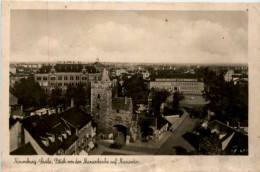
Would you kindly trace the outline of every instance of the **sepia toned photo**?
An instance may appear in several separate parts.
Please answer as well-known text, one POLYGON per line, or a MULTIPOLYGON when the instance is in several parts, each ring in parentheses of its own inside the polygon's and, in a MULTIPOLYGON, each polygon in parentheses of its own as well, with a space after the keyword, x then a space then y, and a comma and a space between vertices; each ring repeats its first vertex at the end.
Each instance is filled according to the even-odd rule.
POLYGON ((10 107, 10 155, 17 155, 248 155, 248 85, 247 44, 248 26, 247 12, 163 11, 75 11, 53 10, 11 10, 10 83, 9 99, 10 107), (26 57, 35 57, 34 61, 27 60, 26 57), (241 57, 242 61, 233 60, 237 56, 241 57), (198 59, 204 62, 198 64, 198 59))
POLYGON ((4 2, 2 22, 3 28, 1 91, 2 137, 2 170, 7 171, 76 171, 239 171, 259 171, 259 123, 259 75, 260 39, 257 35, 260 24, 259 12, 260 6, 252 3, 186 3, 104 2, 26 2, 4 2))

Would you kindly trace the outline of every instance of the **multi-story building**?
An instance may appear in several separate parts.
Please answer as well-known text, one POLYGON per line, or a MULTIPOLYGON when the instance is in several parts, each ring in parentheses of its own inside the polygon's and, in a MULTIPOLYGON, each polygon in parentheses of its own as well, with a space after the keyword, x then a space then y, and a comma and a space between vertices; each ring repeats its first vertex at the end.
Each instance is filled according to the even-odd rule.
POLYGON ((87 154, 90 150, 94 148, 96 131, 95 126, 93 126, 91 116, 87 114, 81 110, 77 107, 73 107, 59 114, 43 115, 42 116, 36 115, 31 116, 24 119, 21 122, 24 128, 24 139, 26 144, 10 153, 13 155, 17 154, 23 155, 27 155, 27 151, 24 148, 25 145, 29 150, 32 150, 28 154, 32 153, 39 155, 72 155, 87 154))
POLYGON ((202 94, 202 91, 204 91, 204 82, 200 79, 193 77, 175 77, 177 76, 169 77, 162 77, 164 76, 156 78, 155 79, 154 81, 150 81, 150 89, 154 88, 170 90, 168 91, 172 92, 179 91, 184 93, 185 94, 202 94))
POLYGON ((86 65, 69 63, 61 64, 60 63, 52 66, 43 66, 38 73, 34 74, 35 80, 42 88, 47 94, 51 94, 52 91, 56 86, 64 92, 67 89, 68 85, 74 86, 82 84, 83 85, 87 85, 89 82, 100 79, 100 73, 94 66, 90 66, 86 65))

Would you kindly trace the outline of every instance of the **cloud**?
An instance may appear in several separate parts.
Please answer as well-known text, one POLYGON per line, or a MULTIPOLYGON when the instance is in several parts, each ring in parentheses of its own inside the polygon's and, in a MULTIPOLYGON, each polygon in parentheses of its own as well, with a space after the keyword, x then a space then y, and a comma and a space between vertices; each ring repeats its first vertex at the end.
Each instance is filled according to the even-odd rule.
MULTIPOLYGON (((125 62, 168 62, 172 63, 191 62, 197 63, 206 62, 235 62, 239 61, 246 62, 247 58, 247 31, 245 26, 238 27, 234 27, 223 24, 219 19, 214 21, 214 18, 208 19, 201 17, 196 19, 195 17, 188 20, 179 18, 175 19, 170 17, 171 13, 164 13, 168 15, 167 21, 164 15, 160 15, 156 13, 150 13, 153 15, 143 14, 140 12, 111 12, 113 15, 102 16, 100 11, 99 15, 93 13, 93 15, 85 18, 82 15, 73 17, 73 13, 67 14, 72 20, 73 25, 65 19, 59 20, 59 23, 52 21, 50 25, 50 32, 49 36, 44 35, 46 33, 39 32, 37 36, 35 32, 35 41, 27 41, 32 43, 23 44, 22 52, 15 51, 11 52, 14 55, 27 56, 29 55, 41 58, 50 58, 60 60, 81 60, 94 61, 97 55, 104 61, 125 62)), ((19 50, 19 44, 15 42, 15 35, 14 37, 14 46, 13 50, 19 50)), ((23 36, 23 40, 33 40, 33 38, 23 36)), ((24 35, 19 28, 19 35, 24 35)), ((50 12, 50 20, 54 18, 50 12)), ((23 29, 26 31, 33 27, 23 29)), ((43 22, 44 27, 47 24, 43 22)), ((59 14, 59 17, 64 16, 59 14)))
POLYGON ((121 56, 122 61, 128 60, 130 55, 138 61, 150 61, 155 62, 157 61, 185 62, 195 61, 193 62, 209 61, 207 62, 216 61, 220 62, 223 61, 231 61, 237 58, 238 53, 242 54, 242 58, 246 59, 247 40, 246 31, 241 28, 231 31, 217 23, 210 22, 205 20, 187 21, 165 22, 164 20, 152 19, 146 17, 142 17, 136 20, 137 23, 145 23, 143 26, 135 27, 131 26, 133 25, 116 23, 109 21, 105 23, 97 25, 88 31, 88 35, 90 35, 90 47, 94 48, 110 57, 121 56), (153 28, 147 27, 148 23, 153 23, 153 28))

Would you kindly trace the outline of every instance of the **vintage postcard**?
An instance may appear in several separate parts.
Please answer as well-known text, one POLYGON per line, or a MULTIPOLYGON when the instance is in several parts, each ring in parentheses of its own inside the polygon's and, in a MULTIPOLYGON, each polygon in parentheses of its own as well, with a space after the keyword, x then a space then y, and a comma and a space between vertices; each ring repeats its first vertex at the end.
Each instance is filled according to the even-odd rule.
POLYGON ((259 109, 260 36, 260 3, 229 3, 125 2, 105 2, 3 1, 2 6, 2 73, 1 77, 2 167, 2 171, 162 171, 259 171, 259 143, 259 109))

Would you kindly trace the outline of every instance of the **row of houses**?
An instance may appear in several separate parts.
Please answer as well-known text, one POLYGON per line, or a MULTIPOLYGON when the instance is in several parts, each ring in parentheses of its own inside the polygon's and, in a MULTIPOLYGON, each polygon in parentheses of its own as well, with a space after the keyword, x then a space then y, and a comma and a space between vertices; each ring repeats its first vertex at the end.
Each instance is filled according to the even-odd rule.
MULTIPOLYGON (((25 116, 21 108, 15 111, 11 108, 15 105, 17 106, 19 105, 14 101, 18 99, 11 94, 10 93, 10 105, 11 109, 10 114, 10 154, 13 155, 71 155, 88 154, 89 151, 95 147, 96 139, 96 127, 95 123, 93 123, 91 115, 84 112, 78 107, 72 107, 66 110, 59 113, 47 113, 45 114, 31 113, 30 116, 25 116)), ((18 106, 23 107, 21 105, 18 106)))

